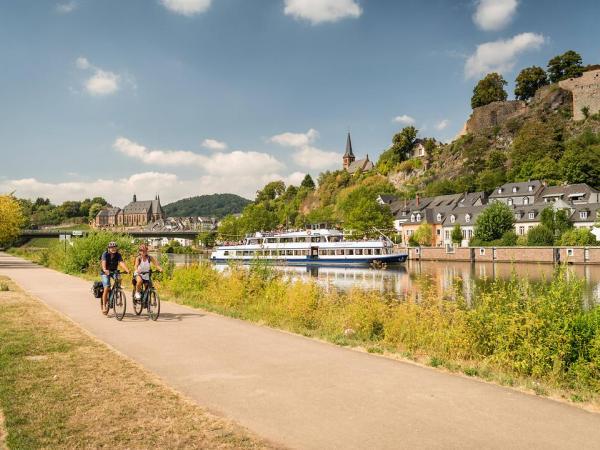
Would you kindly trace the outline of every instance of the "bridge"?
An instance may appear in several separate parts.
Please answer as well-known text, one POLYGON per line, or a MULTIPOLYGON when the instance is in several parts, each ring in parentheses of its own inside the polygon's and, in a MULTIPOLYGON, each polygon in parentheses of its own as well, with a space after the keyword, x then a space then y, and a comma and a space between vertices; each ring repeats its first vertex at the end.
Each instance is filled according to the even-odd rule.
MULTIPOLYGON (((143 230, 126 230, 128 231, 114 230, 117 232, 137 238, 172 238, 195 239, 201 231, 185 230, 161 231, 143 230)), ((85 230, 55 230, 24 230, 19 234, 23 238, 60 238, 61 236, 80 237, 86 236, 91 231, 85 230)))

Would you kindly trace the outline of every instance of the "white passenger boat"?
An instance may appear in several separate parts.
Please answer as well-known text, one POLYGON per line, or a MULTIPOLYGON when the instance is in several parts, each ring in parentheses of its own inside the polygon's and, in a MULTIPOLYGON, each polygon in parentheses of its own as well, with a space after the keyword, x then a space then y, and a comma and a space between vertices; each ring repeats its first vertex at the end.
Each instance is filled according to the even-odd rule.
POLYGON ((219 246, 211 254, 211 261, 219 263, 234 261, 245 263, 260 260, 288 265, 369 265, 374 262, 390 264, 406 262, 407 254, 394 251, 393 243, 386 237, 382 235, 380 239, 364 240, 345 240, 342 232, 330 229, 313 230, 273 233, 258 233, 244 239, 243 243, 239 244, 219 246))

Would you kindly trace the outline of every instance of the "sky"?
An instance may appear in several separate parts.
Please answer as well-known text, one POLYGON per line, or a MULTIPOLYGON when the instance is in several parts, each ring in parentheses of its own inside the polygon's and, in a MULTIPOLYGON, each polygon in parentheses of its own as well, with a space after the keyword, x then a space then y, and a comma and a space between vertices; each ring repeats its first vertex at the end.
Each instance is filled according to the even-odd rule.
POLYGON ((513 99, 514 79, 522 68, 533 65, 545 66, 550 58, 572 48, 581 54, 585 64, 600 63, 600 41, 597 37, 600 2, 593 0, 239 0, 0 0, 0 192, 28 198, 47 197, 56 202, 100 196, 121 207, 136 193, 139 199, 150 199, 159 193, 163 204, 194 195, 230 192, 250 198, 267 182, 278 179, 297 185, 307 172, 316 179, 321 172, 340 168, 348 130, 351 134, 355 156, 375 159, 390 145, 392 135, 406 125, 414 125, 422 136, 450 142, 468 118, 473 87, 487 72, 498 71, 508 80, 509 99, 513 99))

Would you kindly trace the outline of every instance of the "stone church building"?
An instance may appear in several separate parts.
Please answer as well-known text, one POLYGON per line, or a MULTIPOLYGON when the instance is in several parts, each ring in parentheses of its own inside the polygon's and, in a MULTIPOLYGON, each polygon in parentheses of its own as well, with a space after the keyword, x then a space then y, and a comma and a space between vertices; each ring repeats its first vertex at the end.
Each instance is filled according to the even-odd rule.
POLYGON ((374 166, 373 162, 370 161, 368 154, 367 154, 365 159, 356 160, 355 156, 353 152, 351 140, 350 133, 348 133, 347 138, 346 148, 345 152, 343 156, 343 168, 347 171, 352 174, 360 170, 362 172, 367 172, 373 170, 374 166))
POLYGON ((161 219, 165 220, 166 216, 161 206, 158 194, 154 200, 138 201, 134 193, 132 201, 122 209, 115 207, 110 207, 102 209, 96 217, 93 224, 96 228, 117 227, 138 227, 145 226, 150 223, 161 219))

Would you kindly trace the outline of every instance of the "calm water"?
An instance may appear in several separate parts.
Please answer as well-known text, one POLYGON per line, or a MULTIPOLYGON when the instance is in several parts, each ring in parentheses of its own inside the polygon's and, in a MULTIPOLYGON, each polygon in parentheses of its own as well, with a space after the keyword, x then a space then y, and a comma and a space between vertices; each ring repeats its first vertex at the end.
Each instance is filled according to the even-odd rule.
MULTIPOLYGON (((424 279, 442 292, 452 292, 457 281, 461 282, 464 295, 468 300, 473 296, 477 280, 501 278, 499 279, 509 279, 514 270, 520 277, 525 277, 535 282, 547 282, 553 278, 554 266, 547 264, 475 263, 459 262, 407 261, 407 263, 385 270, 378 270, 366 268, 318 267, 276 266, 276 269, 293 279, 312 279, 324 286, 345 290, 357 287, 391 294, 399 298, 418 297, 423 286, 424 279)), ((585 283, 584 301, 590 305, 600 303, 600 265, 574 265, 569 267, 575 276, 584 279, 585 283)), ((186 265, 200 261, 199 255, 170 255, 171 260, 177 265, 186 265)), ((221 270, 225 270, 228 266, 216 266, 221 270)))

